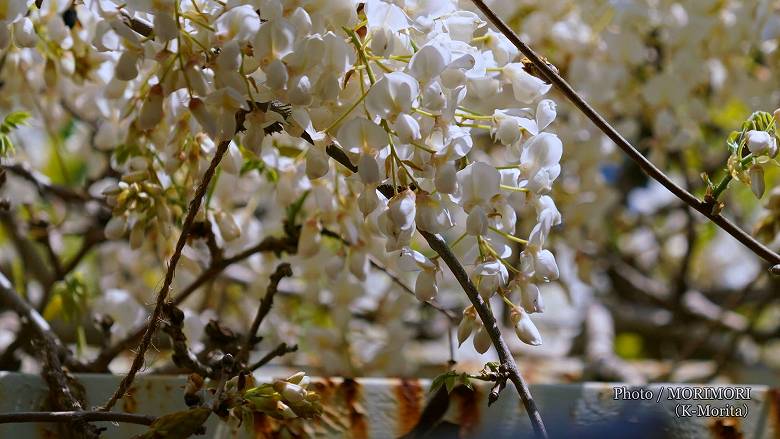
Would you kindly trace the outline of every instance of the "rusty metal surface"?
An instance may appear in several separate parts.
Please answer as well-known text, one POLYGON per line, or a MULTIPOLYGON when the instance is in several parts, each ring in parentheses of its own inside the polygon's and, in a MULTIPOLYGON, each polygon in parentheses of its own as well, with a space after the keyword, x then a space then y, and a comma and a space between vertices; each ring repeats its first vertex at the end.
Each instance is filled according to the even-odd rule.
MULTIPOLYGON (((399 438, 413 430, 433 432, 429 437, 506 438, 530 437, 531 430, 520 401, 509 386, 495 405, 487 407, 488 387, 478 387, 472 392, 465 388, 456 388, 449 398, 438 398, 439 407, 426 407, 432 396, 428 391, 429 381, 409 379, 339 379, 315 379, 311 388, 321 394, 325 408, 322 418, 314 422, 282 421, 256 415, 253 425, 231 426, 212 418, 207 425, 206 438, 284 438, 308 437, 368 439, 379 438, 399 438), (437 410, 445 415, 439 420, 429 418, 437 410)), ((652 385, 645 388, 653 397, 648 400, 614 400, 615 385, 598 383, 531 385, 532 391, 552 437, 601 438, 605 437, 658 438, 780 438, 780 392, 765 386, 750 386, 750 398, 742 400, 678 400, 669 398, 680 385, 652 385), (679 404, 708 404, 717 409, 730 405, 746 408, 747 416, 679 416, 679 404)), ((141 376, 118 408, 130 412, 158 415, 184 409, 182 386, 185 379, 176 377, 141 376)), ((39 410, 46 399, 46 388, 39 376, 0 372, 0 412, 39 410)), ((89 403, 98 404, 116 387, 118 376, 86 375, 77 376, 86 387, 89 403)), ((50 425, 25 424, 21 425, 0 425, 0 438, 44 438, 57 437, 55 428, 50 425)), ((143 427, 103 423, 107 430, 103 437, 123 439, 143 431, 143 427)))

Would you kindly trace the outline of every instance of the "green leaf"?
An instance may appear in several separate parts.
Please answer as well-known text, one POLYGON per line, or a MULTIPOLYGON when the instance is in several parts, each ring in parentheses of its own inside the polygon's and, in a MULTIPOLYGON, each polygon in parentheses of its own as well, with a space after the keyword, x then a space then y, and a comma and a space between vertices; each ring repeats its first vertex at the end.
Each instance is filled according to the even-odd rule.
POLYGON ((14 153, 15 151, 13 144, 8 136, 5 134, 0 133, 0 157, 5 157, 10 155, 14 153))
POLYGON ((448 394, 452 392, 452 391, 455 387, 457 383, 457 377, 452 375, 450 375, 445 378, 445 384, 447 391, 448 394))
POLYGON ((168 414, 160 417, 152 423, 148 431, 145 433, 134 437, 134 439, 186 439, 197 433, 211 413, 210 409, 202 407, 192 409, 168 414))
POLYGON ((31 116, 28 112, 13 112, 8 114, 0 126, 0 132, 7 134, 22 125, 26 124, 26 122, 31 116))
POLYGON ((291 225, 295 224, 296 219, 302 208, 305 200, 309 194, 310 190, 307 190, 293 203, 286 208, 286 215, 287 223, 291 225))

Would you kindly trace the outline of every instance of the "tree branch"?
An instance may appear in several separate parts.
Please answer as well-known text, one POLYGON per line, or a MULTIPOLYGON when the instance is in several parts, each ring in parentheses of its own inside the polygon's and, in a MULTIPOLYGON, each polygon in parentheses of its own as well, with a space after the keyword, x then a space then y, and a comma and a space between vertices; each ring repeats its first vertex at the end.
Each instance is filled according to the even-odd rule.
POLYGON ((253 371, 263 366, 269 362, 276 357, 280 357, 289 353, 296 352, 298 348, 297 344, 289 346, 285 343, 280 343, 275 349, 271 351, 258 361, 247 368, 251 371, 253 371))
MULTIPOLYGON (((280 253, 284 252, 295 253, 297 244, 288 238, 266 237, 259 243, 230 257, 221 259, 218 264, 212 265, 204 271, 192 282, 170 301, 171 305, 178 306, 203 285, 217 276, 229 266, 248 258, 257 253, 268 252, 280 253)), ((103 372, 107 370, 108 366, 113 359, 124 351, 131 348, 133 344, 138 343, 148 327, 148 323, 144 323, 141 327, 136 328, 123 338, 100 352, 96 359, 78 371, 95 372, 103 372)))
POLYGON ((155 416, 127 413, 116 413, 97 411, 63 411, 61 412, 26 412, 0 413, 0 424, 7 423, 71 423, 100 422, 118 422, 145 425, 150 425, 156 420, 155 416))
POLYGON ((681 200, 708 218, 744 245, 754 253, 772 265, 780 264, 780 256, 727 219, 719 214, 713 212, 714 204, 702 201, 686 190, 675 183, 657 167, 645 157, 619 133, 576 92, 556 71, 527 45, 481 0, 472 0, 479 10, 529 59, 544 78, 558 88, 566 98, 570 101, 587 117, 649 176, 657 181, 681 200))
POLYGON ((191 201, 173 254, 170 259, 167 271, 162 285, 158 293, 155 307, 130 369, 119 385, 116 391, 100 410, 110 411, 114 404, 125 394, 144 362, 144 356, 150 345, 161 315, 163 306, 170 291, 177 265, 190 233, 193 224, 209 185, 218 165, 228 148, 230 141, 223 141, 218 146, 214 156, 199 185, 194 196, 191 201))
POLYGON ((509 349, 502 337, 496 320, 491 311, 481 297, 462 265, 446 243, 441 237, 418 229, 431 248, 436 252, 451 270, 475 308, 485 327, 497 352, 500 362, 504 365, 509 378, 514 384, 523 402, 537 437, 547 438, 547 433, 540 414, 527 385, 520 373, 509 349))
POLYGON ((289 263, 281 263, 276 268, 270 279, 265 295, 261 301, 254 319, 246 335, 243 347, 239 354, 239 360, 242 364, 248 360, 250 352, 258 342, 257 333, 260 325, 269 312, 273 304, 274 297, 278 290, 278 285, 283 278, 292 276, 293 272, 289 263))
MULTIPOLYGON (((56 336, 44 318, 14 290, 12 285, 5 275, 0 272, 0 296, 22 319, 27 321, 32 329, 36 339, 41 343, 41 348, 36 351, 42 363, 42 376, 47 383, 52 396, 52 402, 56 409, 64 409, 70 411, 78 411, 83 410, 83 404, 71 391, 69 379, 64 370, 60 357, 68 357, 67 350, 56 336)), ((83 437, 95 438, 99 435, 96 428, 86 423, 75 424, 75 433, 83 437)))
POLYGON ((52 195, 64 201, 69 202, 83 203, 89 201, 95 201, 104 204, 102 200, 94 198, 87 193, 74 190, 68 187, 51 183, 47 177, 20 164, 10 164, 8 165, 2 165, 2 168, 33 184, 41 195, 45 197, 52 195))

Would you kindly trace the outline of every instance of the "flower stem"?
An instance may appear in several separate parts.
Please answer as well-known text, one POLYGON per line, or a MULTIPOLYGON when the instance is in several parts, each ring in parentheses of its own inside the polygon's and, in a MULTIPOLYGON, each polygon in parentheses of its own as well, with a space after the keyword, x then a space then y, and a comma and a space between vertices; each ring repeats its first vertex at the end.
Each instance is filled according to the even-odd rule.
POLYGON ((510 240, 521 244, 526 245, 528 244, 528 241, 517 237, 508 233, 504 232, 493 227, 489 226, 488 228, 492 231, 504 237, 505 238, 510 240))

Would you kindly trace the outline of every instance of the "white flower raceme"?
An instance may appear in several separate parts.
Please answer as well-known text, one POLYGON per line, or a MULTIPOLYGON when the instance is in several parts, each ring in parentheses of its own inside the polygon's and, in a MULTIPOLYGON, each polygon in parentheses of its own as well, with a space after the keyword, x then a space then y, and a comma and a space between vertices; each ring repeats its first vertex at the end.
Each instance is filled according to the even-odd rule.
MULTIPOLYGON (((43 92, 39 104, 53 115, 58 127, 67 115, 98 121, 94 144, 111 155, 95 162, 108 163, 121 180, 106 194, 112 215, 104 230, 112 246, 164 259, 169 256, 190 200, 221 142, 229 142, 196 220, 211 223, 218 242, 230 254, 250 248, 252 239, 265 235, 295 234, 296 283, 311 301, 337 300, 338 327, 327 329, 334 340, 353 340, 347 314, 359 299, 374 300, 375 270, 400 252, 416 273, 414 293, 421 302, 435 299, 450 281, 434 261, 411 249, 422 243, 417 232, 459 236, 457 249, 484 299, 499 291, 531 313, 543 310, 537 286, 558 276, 554 257, 546 248, 552 228, 562 221, 549 193, 560 171, 562 143, 549 131, 557 112, 553 101, 543 98, 551 86, 524 70, 510 41, 489 29, 477 13, 461 10, 456 1, 325 0, 299 3, 247 0, 178 2, 174 0, 133 0, 122 6, 110 1, 48 2, 38 11, 31 0, 0 2, 0 46, 13 45, 4 68, 5 90, 22 90, 36 75, 46 80, 31 83, 43 92), (520 242, 515 233, 530 234, 518 267, 509 267, 520 242), (72 7, 79 25, 66 27, 63 13, 72 7), (515 284, 508 285, 509 270, 520 270, 515 284), (127 15, 139 21, 128 27, 127 15)), ((490 338, 471 307, 459 329, 459 342, 475 332, 473 343, 479 353, 489 350, 490 338)), ((210 257, 203 242, 191 242, 184 264, 195 273, 210 257)), ((322 341, 322 353, 336 365, 352 364, 343 354, 351 347, 322 341)), ((261 262, 249 257, 236 272, 257 271, 257 278, 267 277, 267 254, 261 262)), ((405 309, 401 300, 382 309, 396 308, 389 320, 400 321, 405 309)), ((28 102, 10 93, 7 100, 25 106, 28 102)), ((389 356, 386 350, 364 364, 389 356)))

